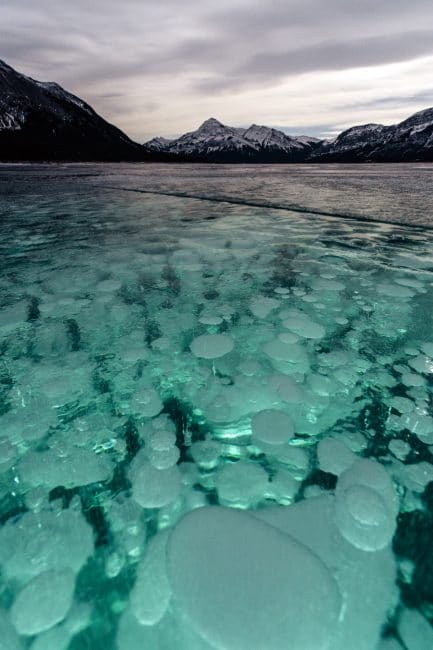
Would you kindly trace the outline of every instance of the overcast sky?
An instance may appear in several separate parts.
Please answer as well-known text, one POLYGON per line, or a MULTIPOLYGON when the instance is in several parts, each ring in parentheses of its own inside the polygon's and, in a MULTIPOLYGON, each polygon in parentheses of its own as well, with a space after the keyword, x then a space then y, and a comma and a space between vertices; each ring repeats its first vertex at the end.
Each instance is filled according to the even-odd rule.
POLYGON ((233 126, 246 126, 253 122, 282 128, 292 134, 331 135, 349 126, 368 121, 395 123, 416 111, 433 105, 433 0, 72 0, 2 0, 0 7, 0 58, 24 73, 44 81, 56 81, 88 102, 101 114, 141 142, 156 135, 173 136, 195 128, 210 115, 233 126))

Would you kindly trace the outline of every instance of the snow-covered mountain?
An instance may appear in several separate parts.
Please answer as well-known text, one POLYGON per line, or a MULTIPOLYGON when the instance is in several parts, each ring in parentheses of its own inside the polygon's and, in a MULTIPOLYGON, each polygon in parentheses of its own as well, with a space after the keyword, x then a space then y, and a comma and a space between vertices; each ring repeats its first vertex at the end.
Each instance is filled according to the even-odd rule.
POLYGON ((318 162, 390 162, 433 161, 433 108, 429 108, 415 114, 398 124, 390 126, 385 126, 378 124, 369 124, 356 126, 344 131, 331 143, 323 143, 319 150, 315 152, 314 160, 318 162))
POLYGON ((148 158, 141 145, 133 142, 121 131, 104 120, 87 104, 55 83, 46 83, 34 80, 16 71, 4 62, 0 60, 0 160, 139 160, 148 158))
POLYGON ((164 138, 155 138, 144 144, 145 148, 151 151, 171 153, 194 159, 212 162, 292 162, 305 160, 319 144, 319 140, 302 136, 298 138, 289 136, 281 131, 264 126, 252 125, 248 128, 236 128, 225 125, 214 118, 209 118, 195 131, 189 132, 174 140, 168 140, 164 138))
POLYGON ((209 162, 225 162, 238 163, 247 162, 260 163, 301 162, 382 162, 433 161, 433 107, 419 112, 397 125, 366 124, 352 127, 344 131, 331 142, 307 136, 290 136, 279 130, 264 126, 253 125, 248 128, 238 128, 227 126, 213 118, 206 120, 196 131, 190 132, 176 139, 155 138, 143 145, 149 151, 170 153, 188 159, 209 162))

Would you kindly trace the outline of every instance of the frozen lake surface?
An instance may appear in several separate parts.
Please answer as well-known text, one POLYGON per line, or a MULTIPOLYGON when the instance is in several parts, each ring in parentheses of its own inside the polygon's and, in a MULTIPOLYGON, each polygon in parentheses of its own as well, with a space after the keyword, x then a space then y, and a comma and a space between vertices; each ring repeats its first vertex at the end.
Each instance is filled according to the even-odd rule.
POLYGON ((433 643, 433 239, 432 165, 316 166, 184 166, 182 165, 0 165, 0 649, 14 650, 431 650, 433 643))

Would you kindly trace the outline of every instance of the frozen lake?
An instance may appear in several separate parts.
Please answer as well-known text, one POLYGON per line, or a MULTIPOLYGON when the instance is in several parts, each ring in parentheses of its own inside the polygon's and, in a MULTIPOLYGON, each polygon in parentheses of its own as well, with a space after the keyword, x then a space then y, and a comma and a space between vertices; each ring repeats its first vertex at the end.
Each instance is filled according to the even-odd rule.
POLYGON ((311 166, 261 166, 123 165, 0 165, 0 625, 6 650, 399 650, 431 650, 433 593, 433 227, 432 165, 311 166))

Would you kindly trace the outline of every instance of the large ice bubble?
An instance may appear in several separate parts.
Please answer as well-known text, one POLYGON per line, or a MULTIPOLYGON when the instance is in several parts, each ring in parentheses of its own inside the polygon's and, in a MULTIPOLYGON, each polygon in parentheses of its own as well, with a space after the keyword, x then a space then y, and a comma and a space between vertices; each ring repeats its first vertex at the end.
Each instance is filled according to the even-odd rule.
POLYGON ((325 650, 333 648, 332 639, 340 615, 342 604, 340 592, 330 572, 317 556, 291 537, 241 511, 216 507, 204 507, 191 512, 178 522, 171 534, 168 546, 168 577, 173 590, 174 605, 211 647, 223 649, 251 650, 251 648, 265 648, 269 650, 286 650, 289 638, 291 650, 325 650))

